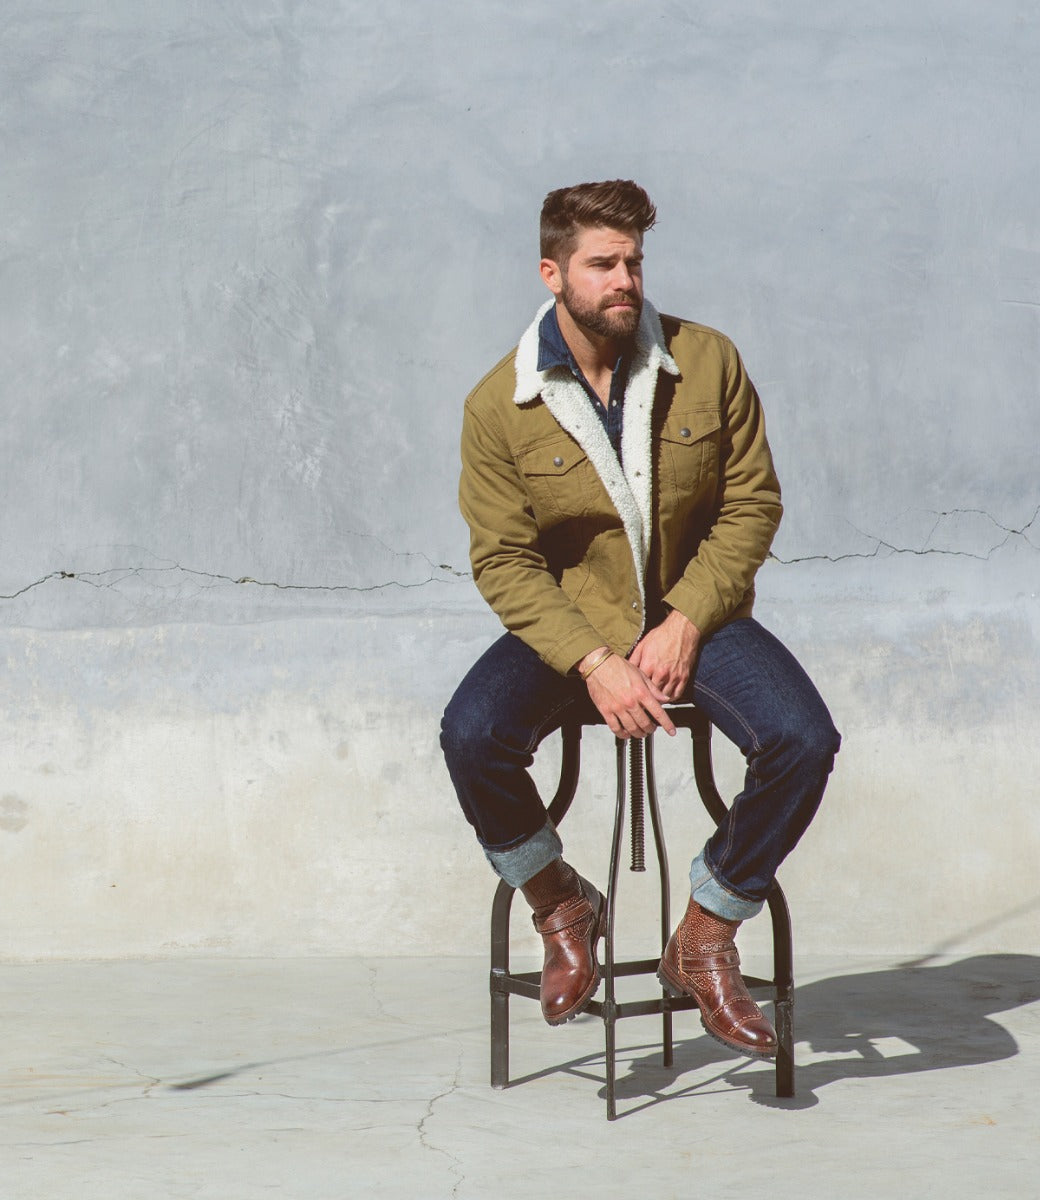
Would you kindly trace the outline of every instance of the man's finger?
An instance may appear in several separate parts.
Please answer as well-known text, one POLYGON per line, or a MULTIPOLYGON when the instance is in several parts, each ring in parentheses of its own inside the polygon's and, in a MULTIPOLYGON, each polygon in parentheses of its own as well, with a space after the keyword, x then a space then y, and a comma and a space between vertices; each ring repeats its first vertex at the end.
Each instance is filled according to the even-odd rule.
POLYGON ((630 737, 643 737, 653 730, 653 723, 640 703, 634 702, 629 706, 619 709, 618 716, 626 735, 630 737))
POLYGON ((655 701, 651 701, 645 705, 646 710, 660 728, 664 730, 669 736, 674 736, 676 731, 674 724, 666 711, 661 705, 655 701))

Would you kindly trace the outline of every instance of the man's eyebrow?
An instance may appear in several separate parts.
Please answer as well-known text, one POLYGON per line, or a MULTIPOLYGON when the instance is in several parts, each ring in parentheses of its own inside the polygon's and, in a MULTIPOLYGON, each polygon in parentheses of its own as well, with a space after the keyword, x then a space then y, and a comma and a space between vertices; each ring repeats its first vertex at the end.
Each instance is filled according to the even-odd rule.
POLYGON ((641 251, 630 255, 613 254, 607 255, 595 255, 590 257, 585 261, 590 265, 598 265, 604 263, 613 263, 623 258, 627 262, 633 262, 642 263, 644 260, 644 255, 641 251))

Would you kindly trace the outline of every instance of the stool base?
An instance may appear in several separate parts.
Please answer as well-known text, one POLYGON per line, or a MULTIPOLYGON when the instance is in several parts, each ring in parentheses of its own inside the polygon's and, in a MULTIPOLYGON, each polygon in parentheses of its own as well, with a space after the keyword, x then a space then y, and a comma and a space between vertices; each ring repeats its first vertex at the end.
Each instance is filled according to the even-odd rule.
MULTIPOLYGON (((662 1061, 665 1068, 673 1065, 673 1013, 698 1008, 691 996, 671 997, 663 992, 649 999, 619 1002, 614 982, 620 977, 657 974, 660 958, 614 962, 615 910, 621 846, 627 808, 633 841, 632 870, 643 870, 643 800, 648 801, 660 879, 662 954, 670 934, 668 868, 653 770, 652 737, 642 742, 616 740, 617 768, 617 799, 607 891, 607 921, 602 968, 603 999, 592 999, 585 1011, 603 1020, 605 1037, 606 1101, 608 1121, 616 1118, 616 1022, 627 1017, 653 1015, 662 1016, 662 1061), (626 805, 626 756, 631 784, 631 803, 626 805)), ((509 998, 513 995, 539 1000, 540 972, 511 972, 509 965, 509 924, 514 888, 501 880, 493 900, 491 922, 491 1086, 499 1090, 509 1085, 509 998)), ((781 887, 775 882, 766 900, 772 921, 774 970, 772 979, 743 975, 749 989, 769 989, 774 1002, 773 1020, 779 1044, 775 1065, 775 1087, 778 1098, 794 1096, 793 1017, 793 952, 790 915, 781 887)), ((690 705, 669 708, 675 726, 690 729, 693 746, 694 773, 700 798, 717 824, 727 810, 715 786, 710 747, 711 726, 706 717, 690 705)), ((548 810, 549 819, 558 826, 573 800, 579 776, 581 724, 573 722, 562 726, 563 752, 559 784, 548 810)))

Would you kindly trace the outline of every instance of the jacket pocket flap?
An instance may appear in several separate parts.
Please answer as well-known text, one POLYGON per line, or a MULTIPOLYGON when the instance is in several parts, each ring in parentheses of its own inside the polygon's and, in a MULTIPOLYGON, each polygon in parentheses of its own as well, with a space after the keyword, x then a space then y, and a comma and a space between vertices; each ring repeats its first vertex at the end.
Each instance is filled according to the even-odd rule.
POLYGON ((556 439, 519 454, 518 459, 522 472, 529 476, 563 476, 585 461, 588 457, 571 439, 556 439))
POLYGON ((721 428, 721 418, 717 408, 671 412, 667 417, 661 433, 662 439, 673 443, 690 445, 712 434, 721 428))

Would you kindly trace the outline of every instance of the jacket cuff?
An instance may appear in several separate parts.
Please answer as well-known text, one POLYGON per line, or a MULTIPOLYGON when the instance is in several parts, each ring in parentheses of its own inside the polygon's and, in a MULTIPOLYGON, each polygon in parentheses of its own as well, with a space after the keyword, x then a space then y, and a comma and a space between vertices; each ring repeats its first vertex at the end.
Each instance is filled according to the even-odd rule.
POLYGON ((694 624, 703 637, 709 636, 725 621, 726 614, 717 600, 704 594, 684 579, 680 579, 676 584, 662 599, 668 607, 678 611, 694 624))
POLYGON ((592 651, 609 643, 603 636, 590 627, 573 632, 554 644, 543 656, 543 660, 561 675, 568 675, 579 661, 592 651))

